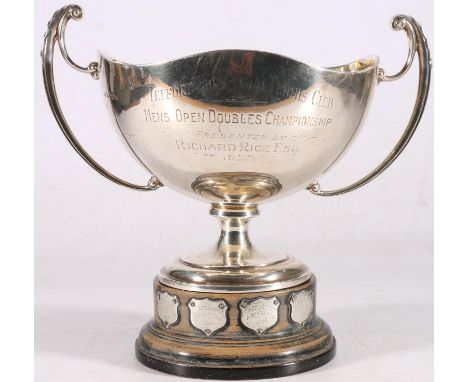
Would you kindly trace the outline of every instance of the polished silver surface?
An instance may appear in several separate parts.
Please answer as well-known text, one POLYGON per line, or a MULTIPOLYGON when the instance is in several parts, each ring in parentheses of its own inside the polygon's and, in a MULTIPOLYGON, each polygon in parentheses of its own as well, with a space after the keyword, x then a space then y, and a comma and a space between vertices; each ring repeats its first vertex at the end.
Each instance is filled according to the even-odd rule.
POLYGON ((156 190, 164 184, 185 195, 212 203, 211 214, 219 218, 222 229, 217 245, 203 253, 184 254, 174 263, 164 268, 159 277, 162 284, 187 290, 205 292, 243 292, 268 291, 295 286, 308 280, 312 276, 306 266, 284 253, 261 252, 252 245, 247 232, 249 220, 258 214, 258 204, 279 199, 306 188, 314 194, 326 196, 337 195, 357 189, 379 175, 398 157, 413 135, 423 112, 428 93, 430 78, 430 58, 427 43, 421 28, 412 17, 400 15, 393 19, 393 29, 406 31, 409 43, 408 56, 403 68, 395 75, 385 75, 377 57, 362 58, 345 65, 327 68, 311 65, 277 54, 253 50, 221 50, 202 53, 166 62, 142 65, 127 63, 102 55, 98 61, 85 66, 77 65, 68 54, 65 43, 65 28, 70 19, 80 20, 83 11, 77 5, 69 5, 56 12, 49 24, 42 51, 44 83, 50 105, 61 130, 73 147, 88 164, 102 175, 116 183, 137 190, 156 190), (100 82, 118 128, 134 154, 152 174, 147 186, 136 185, 116 177, 100 166, 82 147, 73 134, 61 110, 56 92, 53 68, 54 48, 57 42, 65 61, 75 69, 89 74, 100 82), (361 126, 378 83, 400 79, 409 70, 417 53, 419 64, 419 81, 415 107, 407 127, 394 149, 380 165, 368 175, 347 187, 332 191, 321 191, 317 179, 327 171, 347 149, 361 126))
POLYGON ((179 260, 162 268, 158 277, 161 283, 171 287, 197 292, 244 293, 268 291, 292 287, 303 283, 309 280, 313 276, 306 265, 291 256, 287 256, 284 260, 257 266, 231 267, 213 267, 207 266, 189 265, 179 260))
POLYGON ((415 20, 408 16, 402 15, 398 15, 393 18, 392 23, 392 28, 397 31, 401 30, 405 30, 407 35, 409 46, 408 52, 407 59, 404 65, 401 70, 397 73, 393 75, 386 75, 385 72, 381 67, 379 70, 379 82, 385 82, 397 80, 403 77, 408 71, 412 65, 416 51, 416 46, 421 43, 417 39, 414 28, 417 27, 415 20))
MULTIPOLYGON (((74 62, 69 55, 66 47, 65 40, 65 33, 67 24, 70 18, 77 20, 81 19, 82 15, 82 9, 76 6, 70 6, 65 8, 65 12, 62 17, 58 17, 58 23, 57 27, 58 33, 58 44, 62 55, 65 61, 73 68, 83 73, 91 74, 92 78, 97 79, 99 78, 99 62, 91 62, 87 67, 83 67, 74 62)), ((61 11, 59 11, 60 16, 61 11)))
POLYGON ((69 142, 78 154, 96 171, 106 178, 122 186, 141 191, 151 191, 159 188, 163 185, 156 176, 152 175, 146 186, 136 185, 121 179, 115 176, 105 169, 90 156, 77 140, 66 120, 61 108, 56 91, 54 72, 54 51, 55 45, 58 41, 61 52, 66 62, 74 68, 82 72, 89 73, 95 79, 99 79, 99 66, 97 62, 90 63, 87 68, 77 65, 69 56, 65 46, 65 29, 68 22, 71 19, 79 20, 82 16, 82 11, 80 7, 76 5, 69 5, 62 8, 55 13, 49 23, 41 53, 44 84, 49 103, 55 118, 61 130, 69 142))
POLYGON ((267 291, 284 288, 288 288, 305 282, 313 277, 307 266, 292 257, 280 252, 269 251, 265 254, 254 247, 251 242, 248 235, 248 228, 249 220, 258 214, 257 206, 253 204, 216 203, 212 205, 211 214, 219 219, 221 223, 221 233, 217 245, 210 250, 189 255, 183 255, 174 263, 166 266, 162 269, 158 277, 160 282, 171 287, 194 291, 231 293, 267 291))
POLYGON ((190 313, 190 321, 193 326, 203 332, 208 337, 220 329, 226 326, 227 320, 228 305, 226 301, 222 299, 215 299, 207 298, 201 299, 193 298, 189 301, 188 305, 190 313))
POLYGON ((302 290, 298 292, 292 292, 289 302, 291 310, 291 320, 301 325, 305 325, 305 324, 314 317, 312 317, 314 310, 314 298, 312 290, 308 289, 309 290, 302 290))
POLYGON ((389 76, 385 74, 384 69, 379 69, 379 82, 392 81, 399 79, 405 75, 411 66, 416 52, 418 53, 419 67, 419 75, 418 90, 415 103, 411 117, 403 134, 388 156, 371 172, 359 180, 348 186, 336 190, 328 191, 323 191, 316 180, 306 188, 315 195, 324 196, 334 196, 346 193, 357 189, 370 182, 386 170, 396 159, 400 155, 411 139, 418 125, 423 114, 429 91, 431 68, 431 63, 430 54, 427 42, 421 27, 412 17, 404 15, 399 15, 394 17, 392 27, 396 30, 405 30, 409 43, 409 50, 407 60, 401 70, 394 75, 389 76))
POLYGON ((368 58, 335 68, 322 68, 305 64, 284 56, 260 51, 224 50, 203 53, 160 64, 134 65, 102 56, 100 77, 119 129, 139 160, 166 185, 188 196, 220 203, 257 203, 279 199, 304 188, 331 166, 348 145, 358 130, 376 85, 378 74, 377 58, 368 58))
POLYGON ((241 323, 248 328, 254 331, 258 334, 262 334, 276 324, 278 320, 278 310, 280 303, 276 297, 265 298, 261 297, 259 297, 252 299, 242 299, 239 306, 241 312, 240 317, 241 323))
POLYGON ((180 303, 178 297, 167 292, 162 292, 158 291, 156 295, 156 311, 157 315, 162 321, 166 328, 168 328, 177 323, 180 317, 179 308, 180 303))

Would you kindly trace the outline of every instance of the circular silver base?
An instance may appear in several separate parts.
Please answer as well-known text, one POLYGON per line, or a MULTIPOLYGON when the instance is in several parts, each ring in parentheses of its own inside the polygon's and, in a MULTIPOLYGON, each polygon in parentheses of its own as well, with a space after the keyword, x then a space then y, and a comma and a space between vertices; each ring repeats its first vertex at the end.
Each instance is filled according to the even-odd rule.
POLYGON ((269 258, 262 256, 254 256, 251 262, 247 261, 245 265, 232 265, 210 264, 208 260, 201 265, 181 259, 161 270, 159 277, 160 282, 171 287, 190 291, 232 293, 244 293, 276 290, 293 287, 302 283, 313 277, 307 266, 290 256, 275 257, 269 258))
POLYGON ((213 203, 210 215, 217 216, 220 220, 222 229, 216 247, 208 251, 189 256, 183 256, 174 263, 162 269, 159 276, 159 281, 166 286, 187 291, 198 292, 243 293, 278 290, 293 287, 303 283, 313 277, 307 266, 292 257, 283 254, 263 253, 259 251, 251 244, 248 234, 248 221, 258 214, 257 204, 244 203, 213 203))

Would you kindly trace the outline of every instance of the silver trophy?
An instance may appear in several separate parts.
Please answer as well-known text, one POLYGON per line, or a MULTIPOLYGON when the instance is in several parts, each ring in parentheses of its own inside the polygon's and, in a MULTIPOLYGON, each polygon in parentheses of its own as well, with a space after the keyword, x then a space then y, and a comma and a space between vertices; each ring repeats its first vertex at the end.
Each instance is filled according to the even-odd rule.
POLYGON ((309 65, 281 55, 259 51, 235 50, 212 51, 154 65, 134 65, 103 56, 87 66, 79 66, 68 55, 65 43, 65 31, 69 19, 79 20, 83 15, 79 6, 69 5, 56 12, 49 24, 42 51, 44 83, 50 105, 61 130, 78 154, 97 172, 119 185, 136 190, 151 191, 167 186, 187 196, 211 202, 210 213, 221 221, 221 236, 211 250, 181 257, 163 268, 154 281, 154 317, 142 330, 136 342, 136 357, 145 365, 165 372, 192 377, 229 379, 266 378, 292 374, 318 367, 333 359, 335 351, 335 340, 329 327, 316 313, 316 279, 307 266, 289 255, 258 252, 248 237, 248 222, 259 213, 258 207, 262 202, 276 200, 303 189, 319 196, 333 196, 355 190, 377 177, 398 157, 413 135, 422 115, 428 94, 430 78, 430 54, 421 27, 410 16, 400 15, 393 18, 392 29, 405 31, 409 41, 408 59, 399 73, 386 75, 376 57, 370 57, 337 67, 325 68, 309 65), (54 48, 57 44, 66 63, 101 82, 119 130, 135 155, 151 175, 146 185, 132 184, 111 174, 90 156, 75 138, 61 110, 56 92, 53 69, 54 48), (417 53, 420 76, 415 105, 403 135, 383 162, 367 175, 353 184, 334 191, 323 191, 317 181, 342 155, 358 132, 377 84, 402 78, 411 66, 417 53))

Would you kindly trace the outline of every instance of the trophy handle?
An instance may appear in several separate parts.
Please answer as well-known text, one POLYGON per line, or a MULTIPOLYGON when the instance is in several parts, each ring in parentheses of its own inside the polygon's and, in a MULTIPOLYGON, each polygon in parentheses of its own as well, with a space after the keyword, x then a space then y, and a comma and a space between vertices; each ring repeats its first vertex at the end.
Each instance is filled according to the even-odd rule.
POLYGON ((386 75, 384 71, 380 68, 378 74, 378 83, 383 82, 397 80, 404 76, 412 65, 415 54, 418 53, 419 69, 419 75, 418 90, 415 105, 411 116, 407 126, 400 139, 387 157, 370 173, 354 183, 346 187, 330 191, 322 191, 318 182, 316 180, 306 188, 315 195, 324 196, 333 196, 343 194, 357 189, 368 183, 374 179, 389 167, 401 153, 407 145, 412 137, 418 125, 424 110, 428 94, 430 82, 431 61, 427 41, 424 35, 421 27, 412 17, 404 15, 398 15, 393 18, 392 27, 395 30, 405 30, 409 43, 409 50, 407 60, 402 69, 394 75, 386 75))
POLYGON ((148 191, 155 190, 163 186, 157 177, 153 175, 146 186, 143 186, 130 183, 115 176, 105 169, 92 158, 80 144, 72 132, 62 112, 56 91, 53 68, 54 48, 57 41, 63 57, 67 63, 80 72, 91 74, 93 79, 98 79, 100 68, 98 62, 92 62, 87 67, 83 67, 75 63, 69 56, 65 46, 65 29, 67 24, 70 19, 79 20, 82 16, 82 11, 80 7, 76 5, 68 5, 55 12, 48 25, 41 54, 44 84, 50 106, 61 130, 69 142, 79 155, 95 170, 101 175, 115 183, 135 190, 148 191))

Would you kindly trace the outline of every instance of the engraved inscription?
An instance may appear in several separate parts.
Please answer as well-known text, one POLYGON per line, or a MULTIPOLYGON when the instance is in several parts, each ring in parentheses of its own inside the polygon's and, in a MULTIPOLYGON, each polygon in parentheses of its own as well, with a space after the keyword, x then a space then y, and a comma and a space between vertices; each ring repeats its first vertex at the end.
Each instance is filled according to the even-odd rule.
POLYGON ((150 94, 150 98, 152 102, 156 102, 160 101, 169 100, 187 95, 186 86, 180 86, 178 87, 171 87, 165 88, 155 87, 151 89, 150 94))
MULTIPOLYGON (((222 105, 199 102, 207 94, 213 94, 214 100, 218 100, 216 93, 229 88, 229 84, 214 78, 185 82, 169 86, 155 77, 152 83, 144 86, 145 91, 138 110, 142 124, 138 129, 146 127, 151 128, 150 134, 160 134, 162 139, 181 155, 192 157, 195 161, 201 158, 213 161, 234 162, 242 162, 248 166, 255 162, 263 162, 273 160, 302 160, 311 148, 311 138, 319 145, 326 141, 330 130, 341 126, 342 117, 333 110, 340 106, 340 101, 333 90, 326 86, 312 86, 308 88, 295 87, 273 81, 266 81, 253 78, 245 83, 234 77, 230 79, 240 92, 230 100, 237 108, 227 108, 222 105), (260 103, 258 107, 250 108, 252 100, 245 96, 250 88, 260 90, 262 95, 271 94, 264 104, 260 103)), ((109 91, 106 96, 112 98, 113 93, 109 91)), ((141 135, 140 130, 135 136, 141 135)), ((131 132, 128 137, 134 137, 131 132)))
POLYGON ((322 94, 321 89, 317 89, 313 91, 311 99, 312 105, 313 105, 320 108, 333 108, 334 101, 333 97, 322 94))
POLYGON ((260 297, 253 299, 242 299, 239 306, 241 313, 240 318, 243 325, 250 329, 254 330, 257 334, 261 334, 275 325, 278 320, 278 310, 280 303, 276 297, 267 298, 260 297))
POLYGON ((282 143, 266 144, 259 143, 255 144, 245 141, 241 141, 237 143, 219 143, 197 142, 189 141, 182 139, 176 139, 176 146, 178 150, 186 151, 219 152, 229 152, 254 153, 288 153, 294 156, 299 150, 299 145, 290 145, 282 143))
POLYGON ((189 301, 188 305, 190 312, 190 321, 193 326, 203 332, 207 337, 225 326, 227 322, 227 317, 228 305, 226 301, 222 299, 209 299, 211 298, 199 299, 193 298, 189 301))
POLYGON ((332 117, 305 116, 291 115, 286 115, 276 114, 272 111, 268 111, 265 116, 265 124, 270 125, 306 127, 318 127, 323 128, 331 126, 332 121, 332 117))
MULTIPOLYGON (((207 92, 220 91, 218 89, 229 88, 229 81, 224 78, 221 80, 214 78, 208 79, 199 79, 195 82, 188 82, 172 87, 153 86, 149 92, 151 102, 159 102, 169 100, 173 100, 182 97, 189 97, 195 93, 200 92, 207 92)), ((279 98, 283 99, 287 98, 292 99, 298 102, 306 102, 311 93, 306 90, 278 83, 275 81, 266 81, 261 79, 253 78, 245 85, 245 92, 250 93, 260 88, 271 94, 276 94, 279 98)), ((234 82, 234 86, 239 82, 235 80, 230 80, 234 82)), ((234 72, 238 66, 234 65, 234 72)))
POLYGON ((263 124, 277 126, 309 127, 316 128, 328 128, 332 126, 333 119, 329 116, 304 115, 292 114, 279 114, 269 110, 264 113, 246 113, 220 112, 213 109, 206 111, 189 112, 179 108, 175 109, 172 113, 159 111, 148 108, 143 109, 145 120, 148 123, 164 123, 175 122, 180 124, 195 123, 207 124, 246 125, 259 125, 263 124))
MULTIPOLYGON (((272 94, 280 95, 278 102, 285 101, 285 107, 280 109, 272 107, 254 110, 230 110, 225 108, 207 107, 193 103, 192 96, 201 92, 201 88, 194 88, 190 82, 180 86, 165 87, 158 83, 151 88, 145 106, 140 110, 144 113, 142 120, 148 125, 157 129, 158 133, 169 135, 174 149, 181 153, 198 158, 206 158, 228 162, 251 162, 272 160, 301 158, 305 155, 304 148, 311 145, 305 140, 316 139, 320 143, 325 131, 335 128, 339 119, 333 111, 336 106, 336 101, 329 91, 315 87, 304 89, 295 88, 271 89, 272 94), (303 103, 304 107, 299 109, 290 107, 295 102, 303 103)), ((228 85, 210 81, 196 84, 211 90, 224 89, 228 85)), ((269 83, 256 84, 265 90, 270 87, 269 83)))
POLYGON ((165 326, 167 328, 168 328, 175 324, 179 319, 179 300, 177 296, 170 294, 166 292, 162 292, 158 291, 157 294, 156 310, 158 316, 165 326))
POLYGON ((145 108, 144 111, 145 117, 145 121, 147 122, 160 123, 166 123, 170 122, 170 118, 168 113, 166 112, 159 112, 153 111, 149 108, 145 108))
MULTIPOLYGON (((256 80, 251 85, 254 91, 260 88, 267 89, 272 93, 276 94, 281 98, 287 98, 299 102, 305 102, 309 99, 314 106, 321 108, 333 108, 334 97, 322 93, 321 89, 300 89, 287 86, 279 86, 273 82, 267 84, 266 82, 256 80)), ((217 88, 226 88, 226 83, 211 79, 206 81, 195 84, 190 83, 182 84, 176 87, 162 87, 156 86, 152 87, 149 93, 151 102, 158 102, 176 99, 182 97, 190 97, 191 94, 206 88, 211 91, 217 88)))
POLYGON ((291 316, 292 321, 304 326, 311 318, 314 309, 313 294, 312 290, 308 290, 302 290, 298 292, 293 292, 289 300, 291 316))

